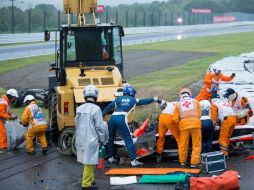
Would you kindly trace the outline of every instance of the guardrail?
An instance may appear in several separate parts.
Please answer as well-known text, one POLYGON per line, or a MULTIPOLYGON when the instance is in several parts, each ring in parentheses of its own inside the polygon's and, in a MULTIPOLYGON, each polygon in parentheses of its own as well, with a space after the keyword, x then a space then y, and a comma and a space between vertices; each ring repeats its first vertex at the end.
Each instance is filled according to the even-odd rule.
MULTIPOLYGON (((212 24, 192 25, 167 26, 147 27, 136 27, 124 28, 126 36, 127 35, 134 35, 148 33, 157 33, 174 31, 179 30, 197 30, 213 28, 215 27, 220 28, 237 26, 244 25, 254 25, 254 22, 248 21, 250 22, 236 22, 230 23, 216 24, 212 24)), ((13 34, 0 34, 0 44, 5 44, 24 43, 40 42, 44 41, 44 33, 17 33, 13 34)), ((53 32, 51 35, 51 40, 55 40, 55 35, 53 32)))

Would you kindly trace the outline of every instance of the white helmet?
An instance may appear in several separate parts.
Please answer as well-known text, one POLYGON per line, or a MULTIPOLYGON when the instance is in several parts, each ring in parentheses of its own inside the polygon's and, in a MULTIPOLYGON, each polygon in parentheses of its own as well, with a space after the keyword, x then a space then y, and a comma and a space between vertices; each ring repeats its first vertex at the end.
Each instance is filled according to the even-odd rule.
POLYGON ((18 98, 19 97, 18 92, 14 89, 9 89, 6 94, 11 96, 14 97, 18 98))
POLYGON ((210 67, 213 69, 211 69, 214 74, 217 74, 221 69, 218 64, 215 64, 210 67))
POLYGON ((23 103, 26 103, 28 101, 35 100, 34 96, 30 95, 27 95, 24 99, 23 103))
POLYGON ((92 85, 89 85, 85 87, 83 93, 84 93, 84 97, 93 97, 97 99, 98 97, 98 88, 96 86, 92 85))
POLYGON ((211 105, 210 101, 206 100, 201 100, 200 102, 202 109, 202 110, 206 110, 209 111, 211 107, 211 105))
POLYGON ((180 90, 179 95, 181 99, 185 98, 193 96, 192 95, 192 93, 190 89, 188 88, 184 88, 180 90))

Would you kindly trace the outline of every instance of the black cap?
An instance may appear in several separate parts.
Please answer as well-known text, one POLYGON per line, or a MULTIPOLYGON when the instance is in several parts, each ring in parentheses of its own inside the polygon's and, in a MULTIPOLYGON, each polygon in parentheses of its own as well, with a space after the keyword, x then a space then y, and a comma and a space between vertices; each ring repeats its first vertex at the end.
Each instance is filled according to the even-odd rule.
POLYGON ((228 88, 225 93, 224 96, 226 98, 227 98, 231 95, 235 93, 235 90, 231 88, 228 88))
POLYGON ((219 94, 215 93, 213 94, 212 95, 211 99, 216 98, 220 99, 220 98, 219 94))

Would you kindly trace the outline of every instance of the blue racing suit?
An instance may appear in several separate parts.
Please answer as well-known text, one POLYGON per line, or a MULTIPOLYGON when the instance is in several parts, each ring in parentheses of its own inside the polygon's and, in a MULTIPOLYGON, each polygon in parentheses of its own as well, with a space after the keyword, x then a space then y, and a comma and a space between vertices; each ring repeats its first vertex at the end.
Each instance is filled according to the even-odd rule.
POLYGON ((212 143, 214 131, 214 126, 210 116, 209 115, 209 111, 205 110, 202 110, 201 120, 202 124, 202 153, 212 152, 213 150, 212 143))
POLYGON ((115 156, 114 146, 114 142, 116 134, 117 129, 118 130, 124 141, 128 152, 128 154, 131 159, 132 160, 136 158, 136 151, 133 142, 132 138, 128 125, 128 116, 131 112, 135 110, 135 106, 150 104, 154 102, 154 98, 142 99, 139 100, 134 97, 130 96, 123 96, 118 98, 107 106, 103 111, 103 116, 104 116, 113 110, 115 110, 114 111, 109 121, 109 136, 108 149, 109 153, 108 156, 110 157, 115 156))

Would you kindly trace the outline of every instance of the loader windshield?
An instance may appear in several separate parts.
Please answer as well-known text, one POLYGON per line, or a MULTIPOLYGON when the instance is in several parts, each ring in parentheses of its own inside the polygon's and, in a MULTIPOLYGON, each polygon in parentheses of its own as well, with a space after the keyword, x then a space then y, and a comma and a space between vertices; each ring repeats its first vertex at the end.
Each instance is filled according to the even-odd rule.
POLYGON ((65 44, 66 50, 66 62, 86 62, 86 66, 93 63, 97 61, 113 61, 117 64, 122 64, 122 52, 119 31, 118 27, 105 28, 101 27, 94 27, 92 28, 85 28, 82 30, 80 29, 76 30, 68 31, 66 41, 66 46, 65 44))

